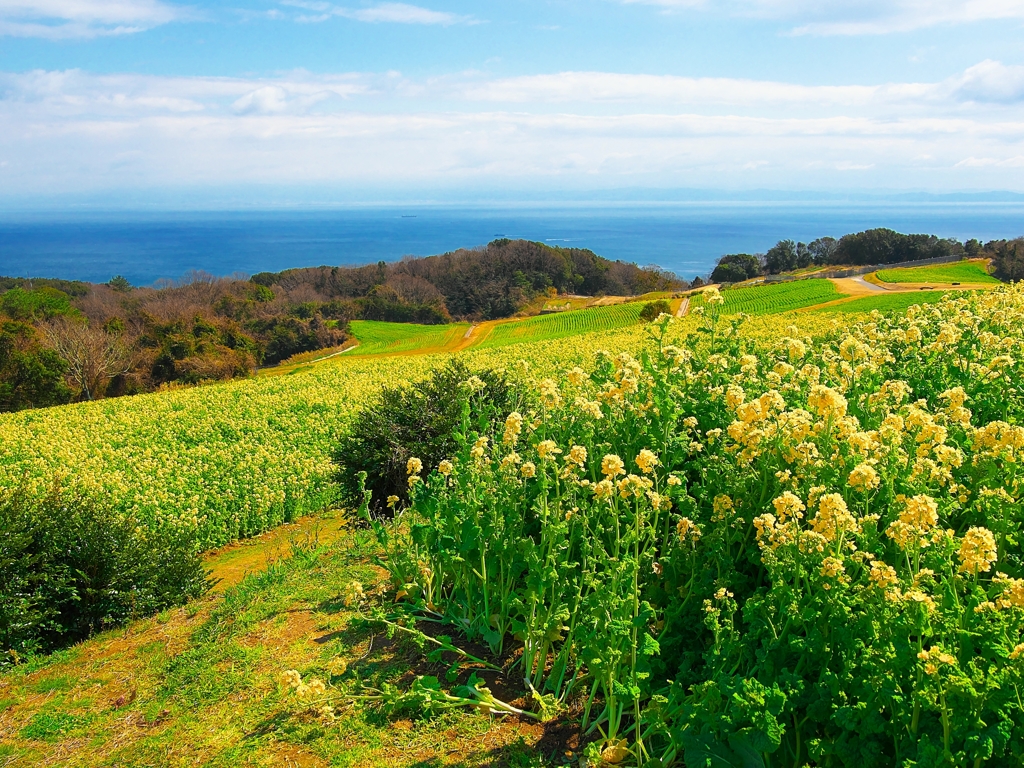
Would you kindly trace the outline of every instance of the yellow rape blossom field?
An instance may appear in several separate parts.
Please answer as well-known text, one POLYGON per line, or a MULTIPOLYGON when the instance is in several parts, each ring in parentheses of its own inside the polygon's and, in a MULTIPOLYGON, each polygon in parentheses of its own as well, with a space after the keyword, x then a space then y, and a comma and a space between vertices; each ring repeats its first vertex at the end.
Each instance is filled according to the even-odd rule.
MULTIPOLYGON (((357 510, 330 513, 330 538, 303 520, 289 554, 220 593, 17 667, 0 676, 0 765, 385 765, 914 766, 1017 766, 1024 762, 1024 529, 1018 461, 1024 442, 1024 290, 1003 286, 894 312, 797 311, 749 318, 727 314, 724 298, 712 288, 687 316, 601 333, 456 353, 472 368, 514 369, 531 393, 520 410, 463 426, 458 450, 436 466, 408 459, 409 503, 394 501, 395 517, 338 530, 357 510)), ((210 550, 319 511, 334 500, 329 456, 351 419, 386 384, 417 381, 450 355, 340 356, 285 375, 0 417, 0 492, 43 496, 55 485, 105 499, 152 530, 189 529, 210 550)))

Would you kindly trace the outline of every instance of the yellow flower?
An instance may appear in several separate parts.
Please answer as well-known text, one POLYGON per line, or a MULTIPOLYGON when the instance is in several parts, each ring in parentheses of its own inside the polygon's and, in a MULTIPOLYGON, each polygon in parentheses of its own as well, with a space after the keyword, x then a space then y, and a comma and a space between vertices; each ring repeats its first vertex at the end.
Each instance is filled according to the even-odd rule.
POLYGON ((488 437, 480 437, 475 442, 473 447, 470 451, 471 457, 477 460, 479 460, 483 458, 485 454, 489 441, 488 437))
POLYGON ((573 445, 566 456, 566 462, 580 467, 584 466, 588 457, 588 453, 585 447, 577 445, 573 445))
POLYGON ((728 408, 734 411, 745 401, 745 393, 741 386, 731 385, 727 388, 725 401, 728 408))
POLYGON ((871 490, 878 488, 880 484, 880 479, 878 474, 870 464, 862 463, 855 467, 850 473, 848 477, 848 483, 854 489, 865 493, 871 490))
POLYGON ((603 413, 600 402, 589 400, 583 397, 577 397, 574 402, 575 406, 587 415, 596 420, 603 418, 603 413))
POLYGON ((643 496, 645 491, 651 487, 652 483, 649 479, 638 476, 634 474, 631 474, 619 481, 618 486, 619 493, 622 498, 629 498, 630 496, 637 498, 643 496))
POLYGON ((959 551, 960 564, 959 571, 976 575, 980 572, 987 572, 991 570, 991 565, 997 560, 996 544, 994 536, 991 531, 983 527, 971 527, 964 536, 959 551))
POLYGON ((930 529, 938 524, 937 504, 934 499, 926 495, 917 495, 906 501, 905 512, 902 516, 906 522, 923 530, 930 529))
POLYGON ((642 449, 636 458, 636 464, 644 474, 650 474, 660 462, 654 453, 647 449, 642 449))
POLYGON ((845 501, 841 495, 837 493, 823 495, 820 499, 817 514, 811 522, 813 530, 830 542, 844 534, 856 530, 856 520, 849 512, 845 501))
POLYGON ((845 568, 843 562, 838 558, 829 556, 823 560, 820 571, 822 575, 832 579, 845 573, 845 568))
POLYGON ((389 495, 387 498, 387 506, 392 507, 400 501, 399 497, 395 495, 389 495))
POLYGON ((624 464, 619 456, 614 454, 607 454, 602 460, 602 473, 608 478, 612 478, 625 473, 625 469, 624 464))
POLYGON ((574 386, 580 386, 587 378, 585 371, 577 366, 567 372, 567 377, 570 383, 574 386))
POLYGON ((520 470, 521 474, 524 478, 531 478, 535 477, 536 473, 536 465, 532 462, 524 462, 520 470))
POLYGON ((594 493, 597 498, 609 498, 614 495, 614 486, 611 480, 606 479, 594 484, 593 489, 594 493))
POLYGON ((1012 651, 1010 652, 1009 657, 1011 660, 1015 660, 1024 656, 1024 643, 1016 645, 1012 651))
POLYGON ((539 387, 542 402, 548 409, 556 408, 561 402, 561 397, 556 383, 553 379, 547 378, 540 382, 539 387))
POLYGON ((297 688, 302 682, 300 673, 297 670, 291 669, 282 673, 282 680, 284 684, 293 689, 297 688))
POLYGON ((514 451, 512 451, 501 460, 499 468, 506 471, 514 469, 515 466, 521 462, 521 457, 514 451))
POLYGON ((677 534, 682 542, 686 542, 687 540, 696 541, 701 537, 701 530, 689 517, 682 517, 676 524, 677 534))
POLYGON ((734 503, 730 496, 722 494, 716 496, 713 501, 713 520, 718 521, 724 520, 726 516, 734 507, 734 503))
POLYGON ((1003 590, 996 602, 996 606, 1000 609, 1017 608, 1024 608, 1024 579, 1009 578, 1006 574, 998 573, 993 582, 1002 586, 1003 590))
POLYGON ((443 460, 439 463, 438 470, 440 474, 446 477, 450 475, 453 470, 453 463, 449 460, 443 460))
POLYGON ((967 394, 962 387, 959 386, 945 391, 938 396, 949 401, 949 407, 951 410, 961 408, 968 398, 967 394))
POLYGON ((543 459, 550 459, 555 455, 561 453, 561 450, 557 448, 557 444, 552 440, 543 440, 537 446, 537 452, 539 457, 543 459))
POLYGON ((898 575, 894 568, 884 562, 876 560, 872 560, 869 574, 869 578, 872 584, 883 590, 896 586, 898 583, 898 575))
POLYGON ((808 398, 808 407, 823 418, 841 419, 846 415, 848 403, 844 397, 833 389, 816 383, 811 389, 808 398))
POLYGON ((423 464, 419 458, 413 457, 408 459, 407 464, 407 473, 410 475, 418 475, 422 472, 423 464))
POLYGON ((778 497, 774 499, 772 503, 781 522, 785 522, 789 517, 800 518, 805 508, 803 503, 798 496, 789 491, 785 491, 778 497))
POLYGON ((791 362, 796 362, 802 359, 807 354, 807 348, 803 341, 795 338, 788 338, 784 340, 786 346, 787 354, 791 362))
POLYGON ((523 418, 520 413, 514 411, 507 416, 505 423, 503 442, 507 445, 514 446, 522 430, 523 418))

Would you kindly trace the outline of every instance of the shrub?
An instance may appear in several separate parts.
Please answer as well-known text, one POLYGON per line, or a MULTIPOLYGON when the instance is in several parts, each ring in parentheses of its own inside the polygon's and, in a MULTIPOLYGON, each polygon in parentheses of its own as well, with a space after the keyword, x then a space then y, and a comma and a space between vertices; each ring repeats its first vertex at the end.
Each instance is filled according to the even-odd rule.
POLYGON ((45 498, 32 500, 19 493, 0 499, 0 654, 0 664, 11 660, 10 650, 22 655, 50 651, 76 642, 98 631, 179 604, 204 593, 209 586, 196 546, 189 536, 141 527, 132 517, 83 496, 63 494, 55 487, 45 498))
POLYGON ((416 384, 385 387, 376 400, 357 414, 347 435, 343 437, 333 457, 340 470, 337 475, 344 499, 353 504, 362 502, 357 473, 366 472, 366 489, 371 492, 371 507, 379 514, 385 512, 388 496, 408 497, 407 460, 414 456, 422 460, 428 472, 460 447, 459 437, 469 426, 482 424, 492 417, 503 418, 518 406, 519 396, 506 374, 500 371, 489 370, 473 375, 461 360, 453 360, 443 367, 433 370, 427 379, 416 384))
POLYGON ((643 321, 648 322, 653 321, 663 314, 671 314, 671 306, 667 300, 662 299, 645 304, 638 317, 643 321))

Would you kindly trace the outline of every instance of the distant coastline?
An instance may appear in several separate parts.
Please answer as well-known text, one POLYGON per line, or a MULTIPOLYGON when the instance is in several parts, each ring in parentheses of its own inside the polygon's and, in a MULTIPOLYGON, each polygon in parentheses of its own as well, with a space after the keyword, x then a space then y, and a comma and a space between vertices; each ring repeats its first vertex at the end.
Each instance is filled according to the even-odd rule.
POLYGON ((408 255, 427 255, 486 244, 500 235, 588 248, 606 258, 660 266, 687 277, 708 273, 723 253, 764 252, 782 238, 809 240, 882 226, 905 232, 927 232, 963 240, 1012 238, 1024 234, 1024 198, 1019 202, 838 202, 735 201, 668 203, 627 202, 535 205, 527 204, 460 206, 439 205, 218 211, 142 210, 129 211, 71 210, 29 213, 6 210, 0 216, 0 273, 103 282, 120 273, 139 286, 164 278, 177 278, 192 268, 225 275, 321 265, 354 265, 396 260, 408 255))

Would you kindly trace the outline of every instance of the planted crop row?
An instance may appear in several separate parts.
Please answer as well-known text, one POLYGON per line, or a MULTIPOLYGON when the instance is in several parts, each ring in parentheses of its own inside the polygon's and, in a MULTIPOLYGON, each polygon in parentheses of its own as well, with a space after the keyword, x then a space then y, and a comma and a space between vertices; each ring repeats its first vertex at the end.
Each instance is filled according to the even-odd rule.
MULTIPOLYGON (((730 289, 722 292, 724 303, 722 311, 728 314, 740 314, 757 315, 778 313, 831 301, 842 297, 832 282, 826 279, 809 279, 784 283, 730 289)), ((691 298, 691 308, 696 308, 704 303, 704 294, 699 294, 691 298)))

